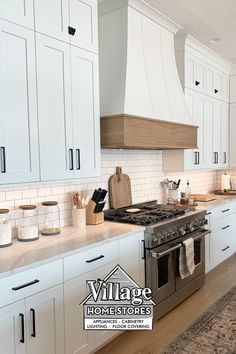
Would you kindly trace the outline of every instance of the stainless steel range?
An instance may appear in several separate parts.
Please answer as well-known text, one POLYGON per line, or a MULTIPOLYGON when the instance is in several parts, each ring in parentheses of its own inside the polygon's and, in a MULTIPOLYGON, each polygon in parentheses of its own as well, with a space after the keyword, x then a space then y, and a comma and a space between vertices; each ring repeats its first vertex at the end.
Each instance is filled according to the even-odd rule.
POLYGON ((161 205, 154 201, 133 205, 129 207, 117 209, 112 209, 105 211, 105 220, 135 224, 145 226, 144 248, 146 285, 152 289, 153 293, 153 299, 156 304, 154 311, 155 318, 159 318, 170 310, 203 285, 205 278, 205 237, 210 231, 205 228, 207 221, 205 217, 206 212, 197 210, 193 208, 161 205), (190 237, 194 239, 194 257, 195 269, 192 275, 182 280, 179 273, 179 251, 182 246, 183 241, 190 237))

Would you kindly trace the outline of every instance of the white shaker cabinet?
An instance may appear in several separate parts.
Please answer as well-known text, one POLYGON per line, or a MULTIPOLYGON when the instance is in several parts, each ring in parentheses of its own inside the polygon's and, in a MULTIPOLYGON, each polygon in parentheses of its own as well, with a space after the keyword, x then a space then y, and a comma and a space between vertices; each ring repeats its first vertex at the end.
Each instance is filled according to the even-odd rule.
POLYGON ((73 148, 72 131, 71 108, 70 66, 70 48, 67 44, 42 35, 37 35, 37 39, 36 43, 37 49, 37 71, 38 93, 38 111, 39 129, 41 179, 45 180, 68 179, 73 178, 73 148))
POLYGON ((1 151, 0 158, 0 184, 9 183, 31 182, 39 180, 38 141, 36 84, 35 65, 35 55, 34 32, 6 21, 0 20, 0 128, 0 147, 1 151))
POLYGON ((26 299, 26 310, 27 318, 26 316, 27 328, 27 354, 64 354, 64 321, 63 298, 63 285, 59 285, 34 295, 26 299))
POLYGON ((94 177, 99 175, 100 157, 100 141, 99 118, 99 100, 98 102, 99 92, 98 65, 98 58, 95 54, 87 52, 75 47, 71 47, 71 72, 72 104, 73 135, 74 151, 74 178, 94 177))
POLYGON ((3 354, 26 354, 26 348, 25 325, 25 305, 24 300, 22 300, 7 306, 0 308, 0 352, 3 354))
POLYGON ((41 176, 41 180, 55 180, 79 178, 87 178, 99 175, 100 157, 99 107, 98 99, 99 95, 98 82, 98 59, 97 55, 71 46, 68 44, 43 35, 37 34, 37 69, 38 91, 38 109, 40 152, 41 176))
POLYGON ((222 103, 221 118, 221 147, 220 156, 221 164, 222 168, 227 168, 229 165, 229 157, 228 159, 229 153, 228 151, 229 147, 229 105, 225 103, 222 103))
POLYGON ((35 25, 36 31, 66 42, 84 49, 97 53, 97 1, 95 0, 40 0, 34 0, 35 8, 35 25))
POLYGON ((34 22, 33 1, 31 0, 0 0, 0 18, 4 19, 19 25, 32 29, 34 28, 34 22))
POLYGON ((198 149, 190 150, 185 150, 185 170, 189 170, 202 169, 204 166, 204 130, 205 108, 205 102, 204 95, 197 93, 192 90, 186 89, 185 94, 186 99, 194 124, 198 126, 198 149))

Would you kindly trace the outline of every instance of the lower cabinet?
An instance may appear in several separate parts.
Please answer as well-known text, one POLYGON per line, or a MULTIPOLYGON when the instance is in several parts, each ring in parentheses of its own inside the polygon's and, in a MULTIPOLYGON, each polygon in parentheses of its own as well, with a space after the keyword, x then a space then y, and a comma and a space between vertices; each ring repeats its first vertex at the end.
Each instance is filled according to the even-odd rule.
POLYGON ((209 212, 209 227, 212 232, 205 240, 206 248, 206 272, 212 269, 232 255, 236 252, 236 214, 233 206, 225 206, 219 209, 214 209, 209 212), (225 213, 229 215, 224 216, 225 213))
POLYGON ((26 354, 25 326, 24 320, 25 318, 25 304, 24 300, 22 300, 17 302, 10 305, 4 307, 0 309, 0 352, 3 354, 26 354))
POLYGON ((59 285, 12 304, 11 304, 0 309, 0 353, 5 354, 64 354, 64 332, 63 297, 63 286, 59 285))

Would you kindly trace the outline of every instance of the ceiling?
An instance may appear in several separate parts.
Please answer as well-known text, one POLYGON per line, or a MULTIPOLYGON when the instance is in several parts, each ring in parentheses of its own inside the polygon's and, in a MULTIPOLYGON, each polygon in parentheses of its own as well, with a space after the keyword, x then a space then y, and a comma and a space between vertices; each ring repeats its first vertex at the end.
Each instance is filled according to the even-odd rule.
POLYGON ((225 58, 232 62, 236 62, 236 0, 146 0, 146 2, 156 8, 178 24, 188 33, 213 50, 225 58), (221 40, 213 44, 209 43, 209 39, 219 38, 221 40))

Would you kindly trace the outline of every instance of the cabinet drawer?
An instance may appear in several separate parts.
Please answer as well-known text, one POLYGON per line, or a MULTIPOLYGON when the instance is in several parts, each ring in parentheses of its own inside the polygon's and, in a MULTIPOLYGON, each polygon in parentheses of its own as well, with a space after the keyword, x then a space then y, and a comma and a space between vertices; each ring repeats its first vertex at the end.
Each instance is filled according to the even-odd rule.
MULTIPOLYGON (((208 212, 210 216, 210 222, 212 223, 214 221, 218 220, 218 219, 226 217, 228 215, 230 215, 235 212, 235 206, 231 204, 227 204, 219 208, 215 209, 213 209, 208 212)), ((213 225, 214 227, 214 224, 213 225)))
POLYGON ((4 306, 8 304, 19 300, 46 289, 63 282, 63 271, 62 262, 61 260, 53 262, 22 272, 18 273, 2 279, 0 279, 1 296, 0 299, 0 307, 4 306))
POLYGON ((115 260, 118 258, 118 240, 98 247, 95 247, 86 251, 77 254, 64 259, 64 279, 65 281, 73 278, 82 274, 90 271, 102 266, 115 260))

